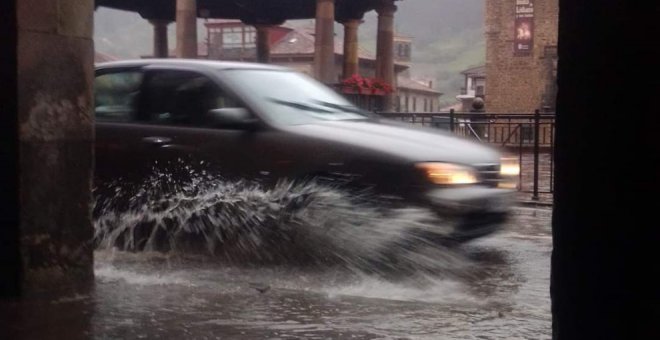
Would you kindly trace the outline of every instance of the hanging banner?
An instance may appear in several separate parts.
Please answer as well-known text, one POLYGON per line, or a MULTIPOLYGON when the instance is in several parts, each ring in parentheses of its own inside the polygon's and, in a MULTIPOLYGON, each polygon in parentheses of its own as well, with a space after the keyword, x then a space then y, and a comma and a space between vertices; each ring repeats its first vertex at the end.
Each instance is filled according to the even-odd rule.
POLYGON ((516 0, 515 18, 514 47, 514 55, 519 56, 527 56, 532 54, 534 29, 534 7, 533 0, 516 0))

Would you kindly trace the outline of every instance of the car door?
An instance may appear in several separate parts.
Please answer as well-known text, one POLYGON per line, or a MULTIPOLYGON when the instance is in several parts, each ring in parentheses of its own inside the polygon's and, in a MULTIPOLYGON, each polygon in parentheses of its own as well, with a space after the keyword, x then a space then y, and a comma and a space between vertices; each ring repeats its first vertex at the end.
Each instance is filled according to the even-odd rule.
POLYGON ((152 146, 157 170, 170 176, 175 183, 181 185, 202 177, 226 180, 251 179, 255 176, 254 165, 252 157, 258 133, 230 127, 219 126, 211 122, 208 115, 209 110, 231 107, 241 107, 243 104, 221 87, 213 77, 195 70, 158 67, 146 68, 139 106, 139 118, 145 122, 142 138, 143 142, 152 146))
POLYGON ((152 159, 149 147, 142 142, 142 133, 140 125, 137 120, 137 104, 139 100, 143 78, 143 73, 141 69, 137 68, 114 68, 97 70, 95 78, 95 127, 96 131, 95 150, 95 186, 102 186, 113 185, 119 183, 140 183, 150 170, 152 159))

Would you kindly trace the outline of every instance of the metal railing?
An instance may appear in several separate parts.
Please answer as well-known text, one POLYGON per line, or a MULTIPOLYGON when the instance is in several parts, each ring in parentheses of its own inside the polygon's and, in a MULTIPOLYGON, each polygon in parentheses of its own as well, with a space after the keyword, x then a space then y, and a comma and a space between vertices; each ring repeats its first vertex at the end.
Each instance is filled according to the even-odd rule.
POLYGON ((412 113, 382 112, 376 113, 383 117, 416 125, 444 129, 463 137, 494 145, 510 153, 514 153, 518 156, 521 166, 519 191, 531 194, 532 201, 551 200, 554 189, 554 156, 555 114, 537 110, 533 113, 490 113, 480 112, 460 113, 450 110, 449 112, 431 113, 412 113))

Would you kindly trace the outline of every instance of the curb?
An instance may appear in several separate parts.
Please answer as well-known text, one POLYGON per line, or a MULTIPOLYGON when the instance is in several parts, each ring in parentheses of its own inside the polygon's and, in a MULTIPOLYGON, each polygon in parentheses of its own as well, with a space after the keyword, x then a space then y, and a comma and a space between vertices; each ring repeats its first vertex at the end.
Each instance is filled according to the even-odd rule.
POLYGON ((551 202, 532 201, 526 200, 518 200, 516 204, 521 205, 527 207, 547 208, 549 208, 553 207, 553 203, 551 202))

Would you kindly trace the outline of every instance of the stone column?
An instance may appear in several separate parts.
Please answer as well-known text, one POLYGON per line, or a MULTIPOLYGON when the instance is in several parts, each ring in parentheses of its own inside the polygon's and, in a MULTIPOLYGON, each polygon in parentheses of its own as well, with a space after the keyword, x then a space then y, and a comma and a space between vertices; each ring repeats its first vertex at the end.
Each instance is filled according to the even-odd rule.
POLYGON ((343 22, 344 28, 344 51, 343 74, 343 78, 345 79, 355 74, 359 74, 359 57, 358 28, 362 21, 358 19, 350 19, 343 22))
POLYGON ((153 26, 154 31, 153 44, 153 56, 156 58, 168 58, 169 56, 168 37, 167 32, 170 21, 166 20, 155 19, 149 21, 153 26))
MULTIPOLYGON (((376 77, 386 82, 395 88, 396 82, 394 68, 394 14, 397 9, 392 0, 385 0, 377 10, 378 16, 378 26, 377 49, 376 72, 376 77)), ((392 107, 392 95, 387 95, 384 101, 383 111, 391 111, 392 107)))
POLYGON ((255 24, 256 32, 256 37, 257 59, 258 62, 267 64, 270 63, 270 25, 255 24))
POLYGON ((336 83, 335 74, 334 39, 335 0, 317 0, 316 12, 315 57, 314 63, 315 69, 315 75, 318 80, 327 84, 336 83))
POLYGON ((177 39, 176 58, 197 58, 197 29, 196 25, 197 13, 197 5, 196 0, 176 0, 176 35, 177 39))
POLYGON ((15 277, 4 273, 5 268, 0 268, 1 280, 15 280, 20 288, 18 294, 26 296, 85 290, 93 283, 93 230, 91 220, 91 194, 94 128, 92 87, 94 74, 93 18, 94 2, 75 0, 21 0, 16 2, 18 40, 16 48, 17 76, 16 82, 3 82, 8 88, 16 84, 17 94, 15 109, 2 114, 17 116, 15 127, 2 127, 18 129, 17 158, 2 167, 16 174, 19 195, 1 192, 17 204, 19 219, 16 225, 2 225, 2 228, 17 228, 19 236, 18 242, 20 249, 18 263, 22 273, 15 277))

